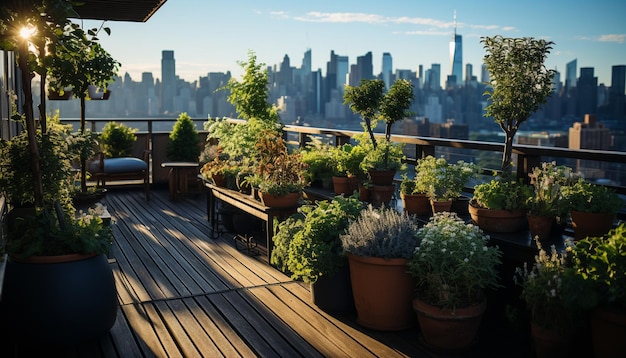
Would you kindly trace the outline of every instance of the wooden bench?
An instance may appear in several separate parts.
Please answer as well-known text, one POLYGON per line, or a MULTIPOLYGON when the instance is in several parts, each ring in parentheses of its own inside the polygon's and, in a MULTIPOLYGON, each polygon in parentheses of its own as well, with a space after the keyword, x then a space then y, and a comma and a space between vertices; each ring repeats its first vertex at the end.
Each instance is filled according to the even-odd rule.
POLYGON ((127 158, 106 158, 103 152, 96 153, 94 159, 87 168, 94 180, 96 180, 96 187, 106 188, 106 182, 128 180, 142 180, 145 191, 145 197, 148 202, 150 199, 150 183, 149 179, 150 171, 149 167, 151 150, 144 150, 141 160, 145 163, 145 166, 134 166, 132 162, 133 161, 137 162, 137 158, 129 157, 128 160, 131 164, 128 168, 134 167, 139 169, 129 169, 126 171, 123 166, 117 170, 108 170, 107 164, 112 164, 116 161, 122 160, 127 158))

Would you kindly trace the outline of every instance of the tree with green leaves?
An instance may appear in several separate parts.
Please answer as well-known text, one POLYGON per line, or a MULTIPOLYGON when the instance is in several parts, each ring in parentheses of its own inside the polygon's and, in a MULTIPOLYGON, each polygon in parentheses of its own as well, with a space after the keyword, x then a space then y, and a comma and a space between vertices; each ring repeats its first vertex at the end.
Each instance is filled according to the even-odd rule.
POLYGON ((353 112, 360 115, 364 119, 366 129, 369 134, 370 139, 374 147, 376 147, 376 140, 373 131, 373 127, 375 127, 379 113, 379 108, 384 96, 384 90, 385 86, 383 80, 362 80, 359 86, 346 86, 344 94, 344 104, 347 104, 353 112))
POLYGON ((502 170, 503 176, 511 176, 512 152, 513 140, 521 124, 527 120, 547 99, 553 90, 553 81, 556 71, 547 69, 545 65, 545 61, 554 43, 543 39, 535 39, 531 37, 515 38, 506 38, 499 35, 492 37, 482 37, 481 40, 487 53, 484 57, 484 62, 489 73, 489 86, 484 93, 490 102, 486 108, 485 117, 492 117, 505 133, 505 142, 502 160, 502 170))

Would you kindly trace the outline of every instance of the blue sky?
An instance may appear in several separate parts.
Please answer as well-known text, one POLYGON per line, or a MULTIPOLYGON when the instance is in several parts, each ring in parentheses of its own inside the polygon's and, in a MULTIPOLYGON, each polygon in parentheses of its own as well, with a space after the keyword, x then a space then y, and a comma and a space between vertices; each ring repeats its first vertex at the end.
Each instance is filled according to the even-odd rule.
MULTIPOLYGON (((463 64, 472 63, 477 76, 485 53, 480 41, 480 36, 530 37, 543 38, 556 42, 546 64, 551 68, 556 68, 564 81, 566 63, 574 59, 578 62, 578 75, 581 67, 594 67, 599 83, 611 84, 611 65, 626 65, 626 0, 567 1, 556 0, 496 1, 441 0, 437 1, 407 0, 378 1, 374 0, 319 0, 313 1, 279 0, 254 1, 250 0, 215 1, 210 0, 169 0, 145 23, 107 22, 113 34, 100 36, 102 44, 122 65, 120 76, 128 72, 135 81, 140 81, 142 72, 152 72, 155 78, 160 78, 161 50, 174 50, 177 75, 188 81, 194 81, 210 72, 232 72, 236 77, 242 73, 237 61, 246 61, 248 50, 255 51, 258 61, 271 66, 279 64, 285 55, 289 56, 292 66, 300 67, 304 52, 311 47, 313 68, 321 68, 324 74, 331 50, 340 55, 349 57, 350 64, 369 51, 373 53, 375 75, 381 72, 382 52, 392 53, 394 69, 415 69, 421 64, 426 70, 434 63, 441 64, 442 84, 450 70, 449 57, 449 42, 454 28, 453 13, 457 13, 457 32, 463 36, 463 64)), ((99 22, 85 21, 84 27, 100 26, 99 22)))

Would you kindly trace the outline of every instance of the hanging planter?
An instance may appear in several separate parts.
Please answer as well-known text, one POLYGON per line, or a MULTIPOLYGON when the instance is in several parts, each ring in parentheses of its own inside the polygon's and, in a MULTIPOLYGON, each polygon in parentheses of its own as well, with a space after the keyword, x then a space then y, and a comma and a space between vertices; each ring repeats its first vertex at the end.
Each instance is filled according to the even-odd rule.
POLYGON ((72 90, 65 90, 61 95, 60 91, 48 90, 48 93, 47 98, 50 100, 68 100, 72 97, 73 93, 72 90))
POLYGON ((107 89, 103 91, 99 91, 98 87, 94 85, 89 85, 88 88, 88 95, 91 101, 92 100, 108 100, 110 96, 111 92, 111 91, 107 89))

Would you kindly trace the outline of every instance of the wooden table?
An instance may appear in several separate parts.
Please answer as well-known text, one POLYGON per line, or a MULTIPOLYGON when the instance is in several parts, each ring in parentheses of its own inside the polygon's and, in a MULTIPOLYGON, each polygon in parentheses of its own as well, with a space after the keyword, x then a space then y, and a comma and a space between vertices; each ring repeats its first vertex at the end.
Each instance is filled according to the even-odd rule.
POLYGON ((218 236, 218 214, 216 204, 216 200, 218 199, 262 220, 265 224, 265 231, 266 235, 265 239, 267 247, 267 260, 269 263, 273 246, 273 225, 274 219, 278 219, 279 222, 284 220, 297 211, 297 207, 275 208, 266 206, 249 195, 233 190, 217 186, 204 180, 204 185, 208 188, 207 193, 207 209, 208 219, 211 225, 213 239, 218 236))
MULTIPOLYGON (((199 167, 199 163, 193 162, 165 162, 160 165, 164 168, 170 168, 168 179, 169 181, 169 200, 177 200, 181 196, 188 192, 188 172, 192 169, 196 169, 199 167)), ((193 178, 198 174, 194 172, 193 178)))

